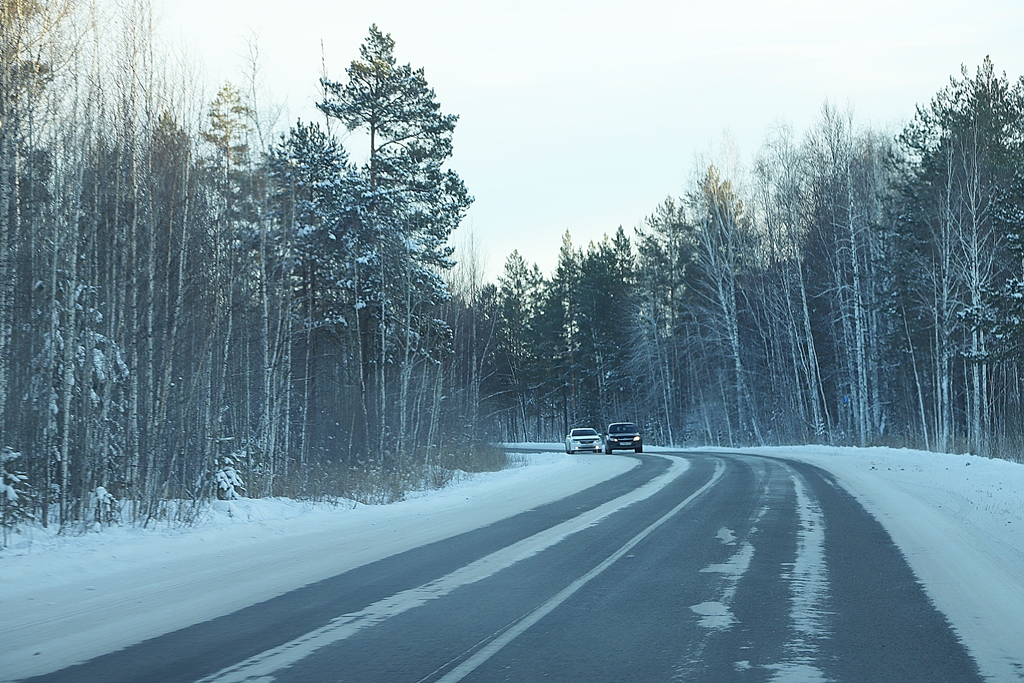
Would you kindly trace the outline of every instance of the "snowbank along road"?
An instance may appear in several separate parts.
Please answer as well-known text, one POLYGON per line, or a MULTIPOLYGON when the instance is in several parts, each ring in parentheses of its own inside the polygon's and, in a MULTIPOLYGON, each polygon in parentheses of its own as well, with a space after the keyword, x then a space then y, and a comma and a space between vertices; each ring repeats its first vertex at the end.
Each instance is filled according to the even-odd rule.
POLYGON ((30 680, 43 681, 292 682, 309 681, 536 681, 542 679, 592 681, 921 681, 1024 680, 1024 668, 1011 657, 978 663, 927 595, 886 530, 825 470, 790 459, 724 452, 664 453, 625 457, 640 464, 580 492, 472 530, 405 550, 256 604, 30 680))

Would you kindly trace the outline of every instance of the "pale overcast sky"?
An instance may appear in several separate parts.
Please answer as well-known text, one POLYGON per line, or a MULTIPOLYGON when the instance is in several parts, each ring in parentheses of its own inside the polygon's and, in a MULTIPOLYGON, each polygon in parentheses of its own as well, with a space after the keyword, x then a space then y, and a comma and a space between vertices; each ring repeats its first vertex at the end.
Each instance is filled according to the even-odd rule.
POLYGON ((329 77, 341 79, 373 22, 395 39, 397 60, 423 68, 445 112, 460 115, 452 164, 477 200, 459 232, 473 231, 487 256, 489 273, 497 274, 514 248, 549 274, 555 264, 562 234, 569 229, 575 244, 585 244, 623 225, 630 234, 664 197, 685 193, 697 157, 730 138, 745 164, 755 155, 767 129, 781 119, 800 133, 813 123, 826 99, 844 109, 851 104, 860 123, 897 130, 965 64, 972 73, 987 54, 1012 80, 1024 75, 1024 2, 1020 0, 872 0, 838 3, 825 0, 695 1, 598 0, 579 2, 461 0, 439 3, 422 0, 351 1, 347 0, 155 0, 165 34, 173 43, 185 44, 200 55, 212 90, 226 79, 239 82, 249 36, 257 36, 268 95, 286 106, 286 121, 316 118, 322 42, 329 77))

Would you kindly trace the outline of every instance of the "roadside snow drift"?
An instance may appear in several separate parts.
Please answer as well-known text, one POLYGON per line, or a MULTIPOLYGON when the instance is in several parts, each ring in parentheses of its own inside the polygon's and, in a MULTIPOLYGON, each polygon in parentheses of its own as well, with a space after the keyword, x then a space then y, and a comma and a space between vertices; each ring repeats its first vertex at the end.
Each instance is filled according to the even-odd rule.
POLYGON ((523 454, 524 466, 498 472, 475 475, 445 490, 425 492, 409 500, 382 506, 315 506, 284 500, 245 500, 216 503, 206 524, 186 529, 143 530, 112 528, 78 537, 15 537, 15 544, 0 555, 0 680, 11 680, 49 672, 196 623, 211 619, 394 554, 462 533, 564 497, 629 470, 638 463, 632 458, 523 454))

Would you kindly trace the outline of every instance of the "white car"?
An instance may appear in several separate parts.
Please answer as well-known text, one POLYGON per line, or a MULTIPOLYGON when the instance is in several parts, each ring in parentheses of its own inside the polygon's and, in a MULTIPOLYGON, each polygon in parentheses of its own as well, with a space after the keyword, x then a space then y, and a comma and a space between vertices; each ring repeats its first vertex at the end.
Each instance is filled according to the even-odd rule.
POLYGON ((602 451, 602 445, 601 438, 597 431, 591 428, 573 428, 566 437, 565 442, 566 453, 591 452, 597 453, 602 451))

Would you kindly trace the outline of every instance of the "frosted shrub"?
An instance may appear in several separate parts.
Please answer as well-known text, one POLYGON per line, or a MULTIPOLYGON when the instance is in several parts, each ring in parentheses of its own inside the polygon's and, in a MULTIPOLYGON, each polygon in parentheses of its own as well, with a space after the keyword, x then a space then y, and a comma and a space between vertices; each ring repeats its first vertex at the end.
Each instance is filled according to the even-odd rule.
POLYGON ((235 500, 240 497, 238 490, 245 490, 245 485, 235 466, 236 462, 245 458, 247 454, 243 450, 228 456, 222 456, 215 459, 215 467, 213 478, 215 488, 218 499, 223 500, 235 500))
POLYGON ((6 546, 9 533, 16 528, 19 523, 30 518, 28 477, 18 471, 21 454, 6 446, 0 454, 0 528, 2 528, 2 541, 0 547, 6 546))
POLYGON ((91 495, 91 507, 94 512, 96 522, 100 524, 111 524, 116 521, 118 509, 117 500, 113 495, 102 486, 98 486, 91 495))

